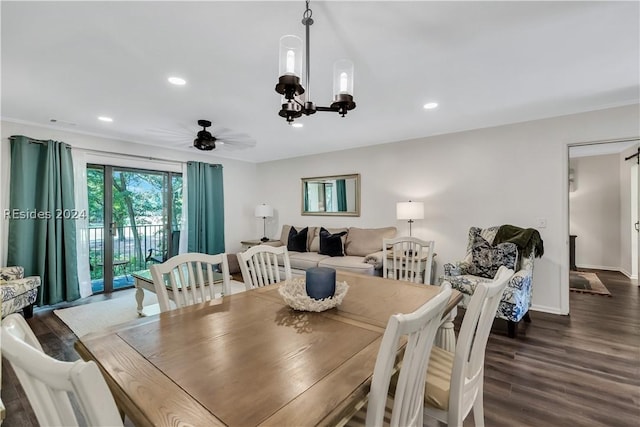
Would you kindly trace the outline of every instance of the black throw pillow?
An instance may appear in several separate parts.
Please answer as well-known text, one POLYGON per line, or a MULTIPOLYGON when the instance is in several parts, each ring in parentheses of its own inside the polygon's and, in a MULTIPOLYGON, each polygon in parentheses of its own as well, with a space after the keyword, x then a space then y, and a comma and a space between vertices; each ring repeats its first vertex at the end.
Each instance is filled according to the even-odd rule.
POLYGON ((320 240, 319 245, 319 254, 331 256, 331 257, 344 256, 344 252, 342 238, 348 232, 344 231, 336 234, 332 234, 327 230, 325 228, 321 228, 319 235, 320 240))
POLYGON ((299 232, 292 226, 289 233, 287 247, 287 251, 303 252, 307 252, 307 241, 308 227, 306 227, 299 231, 299 232))

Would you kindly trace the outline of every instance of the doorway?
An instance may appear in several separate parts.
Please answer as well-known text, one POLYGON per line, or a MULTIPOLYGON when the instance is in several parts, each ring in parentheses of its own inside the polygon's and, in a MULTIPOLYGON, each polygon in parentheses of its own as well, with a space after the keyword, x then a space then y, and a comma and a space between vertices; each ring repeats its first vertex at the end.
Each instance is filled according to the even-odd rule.
POLYGON ((89 209, 89 258, 92 289, 93 293, 108 293, 133 286, 133 272, 148 269, 149 263, 160 262, 177 253, 182 213, 182 177, 180 173, 129 168, 106 165, 89 164, 87 168, 88 201, 89 209))
POLYGON ((634 138, 621 141, 615 141, 569 146, 568 173, 568 228, 569 232, 568 241, 575 244, 575 252, 571 244, 569 252, 570 268, 580 267, 588 269, 618 271, 636 281, 640 262, 637 251, 639 234, 635 227, 638 217, 638 177, 636 159, 631 162, 628 155, 636 150, 640 141, 634 138), (575 259, 575 264, 570 260, 575 259))

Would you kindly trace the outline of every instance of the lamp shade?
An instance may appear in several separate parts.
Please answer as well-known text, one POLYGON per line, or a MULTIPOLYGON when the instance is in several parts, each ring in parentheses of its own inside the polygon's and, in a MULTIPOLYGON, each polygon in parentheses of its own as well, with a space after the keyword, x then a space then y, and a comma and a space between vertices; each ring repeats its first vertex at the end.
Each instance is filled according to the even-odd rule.
POLYGON ((424 219, 424 202, 414 202, 410 201, 408 202, 398 202, 396 207, 397 217, 398 220, 407 220, 424 219))
POLYGON ((255 207, 255 216, 264 218, 273 216, 273 209, 270 205, 262 204, 255 207))

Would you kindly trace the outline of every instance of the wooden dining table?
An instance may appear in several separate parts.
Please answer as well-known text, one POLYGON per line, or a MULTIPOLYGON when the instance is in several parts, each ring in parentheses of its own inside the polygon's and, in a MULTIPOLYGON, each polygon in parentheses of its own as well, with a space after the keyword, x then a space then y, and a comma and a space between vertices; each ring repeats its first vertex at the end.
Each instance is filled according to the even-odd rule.
MULTIPOLYGON (((337 307, 320 313, 296 311, 289 307, 278 293, 279 284, 264 287, 140 319, 104 331, 82 336, 74 346, 83 359, 95 361, 102 371, 120 410, 137 426, 284 426, 333 425, 352 411, 356 403, 366 398, 381 339, 391 314, 412 312, 437 294, 440 287, 337 271, 337 280, 347 282, 349 289, 342 303, 337 307)), ((452 310, 463 296, 454 290, 446 311, 452 310)))

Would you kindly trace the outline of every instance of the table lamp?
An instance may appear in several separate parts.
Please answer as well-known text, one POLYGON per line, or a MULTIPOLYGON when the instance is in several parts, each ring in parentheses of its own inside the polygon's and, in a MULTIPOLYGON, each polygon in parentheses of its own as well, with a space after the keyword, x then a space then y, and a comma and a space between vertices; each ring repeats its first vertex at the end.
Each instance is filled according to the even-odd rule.
POLYGON ((263 217, 263 236, 260 240, 264 243, 270 239, 266 236, 266 217, 273 217, 273 209, 270 205, 262 204, 255 207, 255 217, 263 217))
POLYGON ((424 202, 414 202, 410 201, 408 202, 398 202, 396 207, 397 217, 398 220, 408 220, 409 225, 410 237, 412 233, 411 226, 415 219, 424 219, 424 202))

